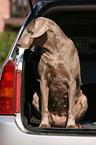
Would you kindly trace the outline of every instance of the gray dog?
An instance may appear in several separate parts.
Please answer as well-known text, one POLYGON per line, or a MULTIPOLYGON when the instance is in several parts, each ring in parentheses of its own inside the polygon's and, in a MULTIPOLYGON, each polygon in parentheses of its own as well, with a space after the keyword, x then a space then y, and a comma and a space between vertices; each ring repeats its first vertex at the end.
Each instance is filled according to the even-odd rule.
POLYGON ((32 21, 26 29, 26 30, 21 38, 18 43, 18 45, 26 49, 30 48, 33 46, 37 45, 43 48, 43 52, 38 66, 38 71, 41 79, 40 82, 40 86, 42 97, 41 95, 42 105, 42 118, 41 122, 40 127, 46 127, 57 126, 69 128, 81 128, 81 125, 77 125, 76 122, 84 115, 86 111, 88 106, 87 103, 87 99, 80 89, 81 83, 80 66, 77 49, 76 48, 73 43, 63 32, 55 22, 46 18, 41 17, 32 21))

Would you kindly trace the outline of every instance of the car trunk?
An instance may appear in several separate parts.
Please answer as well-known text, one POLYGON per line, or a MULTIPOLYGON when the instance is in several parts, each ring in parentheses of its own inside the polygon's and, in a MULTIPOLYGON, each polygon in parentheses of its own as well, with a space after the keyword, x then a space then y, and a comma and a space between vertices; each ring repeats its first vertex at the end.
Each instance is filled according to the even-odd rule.
POLYGON ((24 56, 23 75, 22 96, 24 96, 22 99, 22 117, 25 127, 31 131, 49 132, 49 133, 53 132, 60 133, 65 133, 63 132, 70 133, 75 133, 79 132, 84 133, 89 133, 88 131, 94 132, 96 128, 96 112, 95 114, 96 106, 96 95, 95 91, 96 85, 96 13, 95 9, 87 7, 85 8, 81 6, 80 8, 78 7, 69 7, 57 6, 53 8, 52 7, 45 13, 41 15, 52 20, 56 22, 61 28, 64 32, 74 43, 78 51, 80 60, 81 67, 81 71, 82 83, 81 88, 88 99, 88 109, 85 115, 80 121, 79 123, 83 124, 81 129, 77 129, 77 131, 73 129, 63 129, 54 127, 49 129, 43 128, 44 129, 38 128, 38 127, 40 123, 41 116, 39 112, 36 110, 32 104, 33 96, 35 92, 40 92, 40 78, 38 74, 38 65, 40 58, 40 48, 37 46, 33 47, 36 49, 33 49, 25 50, 24 56))

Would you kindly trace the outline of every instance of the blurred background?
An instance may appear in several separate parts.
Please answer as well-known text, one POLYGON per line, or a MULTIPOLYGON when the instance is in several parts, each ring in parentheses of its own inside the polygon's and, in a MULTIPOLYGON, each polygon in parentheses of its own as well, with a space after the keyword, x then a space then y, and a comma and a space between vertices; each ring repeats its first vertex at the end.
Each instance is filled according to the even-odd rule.
POLYGON ((5 60, 8 54, 13 42, 14 42, 14 40, 20 28, 24 22, 26 17, 28 14, 30 10, 30 8, 28 0, 0 0, 0 67, 1 67, 5 60))

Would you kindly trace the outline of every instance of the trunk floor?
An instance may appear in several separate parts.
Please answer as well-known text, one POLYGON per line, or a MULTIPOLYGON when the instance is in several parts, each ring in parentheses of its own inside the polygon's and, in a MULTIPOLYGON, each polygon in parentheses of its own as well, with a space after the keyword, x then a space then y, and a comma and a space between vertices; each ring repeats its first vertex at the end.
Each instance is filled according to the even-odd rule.
POLYGON ((82 128, 87 129, 96 129, 96 122, 84 122, 82 123, 81 121, 80 123, 82 126, 82 128))
MULTIPOLYGON (((88 121, 86 122, 79 122, 81 125, 83 129, 96 129, 96 122, 92 122, 88 121)), ((37 126, 35 127, 39 126, 40 123, 40 119, 37 119, 34 115, 31 119, 31 125, 33 126, 37 126)))

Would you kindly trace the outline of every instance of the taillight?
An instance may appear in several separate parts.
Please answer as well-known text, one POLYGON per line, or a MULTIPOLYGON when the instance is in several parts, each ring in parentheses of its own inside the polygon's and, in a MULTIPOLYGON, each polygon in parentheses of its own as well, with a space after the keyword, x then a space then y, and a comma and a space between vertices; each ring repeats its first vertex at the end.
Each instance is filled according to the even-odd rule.
POLYGON ((20 101, 21 91, 21 71, 20 70, 16 70, 16 101, 15 99, 16 103, 15 107, 16 106, 15 108, 15 112, 18 113, 20 112, 20 103, 21 99, 20 101))
POLYGON ((15 106, 15 91, 14 93, 15 89, 15 66, 14 62, 13 62, 10 60, 9 60, 4 67, 3 70, 0 82, 0 114, 8 114, 12 115, 14 114, 15 106))

